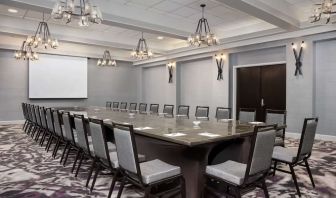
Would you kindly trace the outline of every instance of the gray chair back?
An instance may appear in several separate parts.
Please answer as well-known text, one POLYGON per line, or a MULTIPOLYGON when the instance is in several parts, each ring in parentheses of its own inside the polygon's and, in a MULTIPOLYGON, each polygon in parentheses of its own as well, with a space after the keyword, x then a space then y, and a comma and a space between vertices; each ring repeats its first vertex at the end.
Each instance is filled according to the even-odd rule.
POLYGON ((58 136, 63 138, 63 134, 61 124, 60 116, 59 111, 55 110, 51 113, 53 113, 54 123, 55 132, 58 136))
POLYGON ((106 103, 106 108, 111 108, 112 106, 112 102, 108 101, 106 103))
POLYGON ((207 117, 208 119, 209 115, 209 107, 207 106, 198 106, 196 107, 195 116, 197 118, 203 117, 205 118, 207 117))
POLYGON ((174 115, 173 110, 174 112, 174 105, 169 105, 165 104, 163 109, 163 113, 165 113, 165 116, 169 117, 173 117, 174 115))
POLYGON ((113 102, 113 104, 112 108, 114 109, 118 109, 119 107, 119 102, 113 102))
POLYGON ((178 110, 177 114, 180 115, 184 116, 189 117, 189 106, 187 105, 180 105, 178 106, 178 110))
POLYGON ((36 123, 36 119, 35 110, 35 105, 31 105, 30 108, 32 117, 32 121, 35 123, 36 123))
POLYGON ((46 115, 45 108, 44 107, 40 107, 40 111, 41 121, 43 128, 47 129, 48 128, 47 125, 46 115))
POLYGON ((219 107, 218 106, 216 110, 216 114, 215 116, 217 120, 224 119, 230 119, 231 117, 231 109, 229 108, 219 107))
POLYGON ((240 122, 251 122, 255 121, 256 117, 256 110, 254 109, 242 109, 244 108, 240 109, 239 114, 239 116, 238 117, 240 122))
POLYGON ((114 123, 112 123, 113 127, 117 151, 118 161, 120 168, 137 175, 141 175, 139 164, 138 157, 135 140, 134 136, 133 127, 132 125, 126 125, 114 123))
POLYGON ((297 159, 302 159, 302 158, 311 154, 315 138, 316 131, 318 122, 318 118, 306 118, 304 122, 304 124, 300 140, 299 150, 298 151, 298 155, 297 159))
POLYGON ((126 110, 127 108, 127 103, 125 102, 121 102, 120 107, 121 110, 126 110))
POLYGON ((84 117, 83 115, 79 115, 75 114, 74 117, 74 122, 77 134, 77 143, 79 147, 80 147, 89 154, 90 154, 90 150, 88 140, 87 133, 87 129, 85 123, 84 117))
POLYGON ((51 108, 47 108, 46 111, 47 126, 49 131, 53 133, 54 133, 54 128, 53 121, 52 112, 51 108))
POLYGON ((154 114, 158 114, 159 110, 159 104, 150 104, 150 112, 154 114))
POLYGON ((267 173, 271 165, 273 150, 275 141, 276 133, 276 125, 268 125, 270 126, 255 127, 254 131, 255 129, 254 135, 252 138, 252 144, 251 149, 252 153, 250 153, 250 159, 248 167, 249 168, 248 170, 249 176, 254 175, 261 173, 267 173))
POLYGON ((136 111, 137 105, 137 103, 130 103, 129 108, 130 111, 136 111))
POLYGON ((282 125, 286 124, 286 111, 279 110, 275 110, 267 109, 266 112, 266 117, 265 122, 268 124, 273 124, 282 125))
POLYGON ((69 112, 65 112, 62 114, 62 118, 64 127, 64 135, 66 140, 70 141, 75 145, 76 145, 76 141, 75 141, 73 129, 71 125, 71 117, 69 112))
POLYGON ((39 106, 35 106, 35 112, 37 123, 39 126, 42 126, 41 118, 40 113, 40 107, 39 106))
POLYGON ((139 113, 146 113, 147 109, 147 104, 143 103, 140 103, 139 106, 139 113))
POLYGON ((101 159, 103 159, 103 163, 107 162, 110 167, 112 168, 111 162, 110 161, 109 152, 107 144, 105 130, 103 120, 99 120, 90 118, 89 121, 89 125, 92 139, 92 143, 95 157, 97 157, 101 159))

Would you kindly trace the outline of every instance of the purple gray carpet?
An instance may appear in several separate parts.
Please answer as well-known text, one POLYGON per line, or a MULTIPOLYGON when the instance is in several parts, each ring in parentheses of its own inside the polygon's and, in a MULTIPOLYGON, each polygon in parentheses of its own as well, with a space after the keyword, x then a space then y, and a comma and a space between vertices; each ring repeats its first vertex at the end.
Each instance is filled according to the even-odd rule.
MULTIPOLYGON (((107 174, 99 175, 93 192, 89 194, 89 190, 85 186, 86 179, 89 162, 84 162, 85 166, 82 166, 80 173, 77 178, 70 172, 73 160, 69 158, 66 168, 59 164, 60 151, 56 159, 51 158, 51 152, 47 153, 21 130, 22 125, 0 125, 0 197, 8 198, 21 197, 38 198, 51 197, 55 198, 62 197, 106 197, 107 195, 112 176, 107 174)), ((312 188, 308 175, 303 167, 295 167, 301 192, 303 197, 336 197, 336 143, 329 141, 316 141, 310 163, 314 179, 316 184, 316 189, 312 188)), ((290 175, 278 172, 275 177, 269 177, 267 181, 270 197, 284 198, 287 197, 296 197, 296 191, 290 175)), ((124 190, 122 197, 134 198, 137 197, 142 197, 143 193, 137 188, 133 186, 127 186, 124 190)), ((257 190, 242 196, 245 197, 263 197, 262 191, 257 190)), ((286 141, 286 147, 298 147, 298 141, 290 139, 286 141)), ((117 183, 112 197, 116 197, 119 185, 117 183)))

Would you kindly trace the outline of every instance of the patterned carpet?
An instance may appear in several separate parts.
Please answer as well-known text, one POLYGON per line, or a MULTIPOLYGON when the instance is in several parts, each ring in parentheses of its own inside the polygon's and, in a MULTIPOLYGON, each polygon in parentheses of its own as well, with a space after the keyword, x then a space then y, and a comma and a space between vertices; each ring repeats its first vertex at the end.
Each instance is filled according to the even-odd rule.
MULTIPOLYGON (((107 197, 109 185, 112 179, 111 175, 105 174, 99 175, 94 191, 90 194, 88 189, 85 188, 85 184, 89 162, 83 163, 87 166, 82 166, 80 173, 77 178, 70 172, 74 155, 69 158, 66 168, 59 164, 60 151, 56 159, 51 158, 51 152, 47 153, 30 138, 22 132, 21 125, 0 125, 0 197, 9 198, 17 197, 38 198, 51 197, 55 198, 80 197, 107 197)), ((316 141, 314 145, 314 150, 310 162, 313 175, 316 185, 315 189, 312 188, 309 178, 303 167, 296 167, 295 169, 298 176, 298 180, 303 197, 336 197, 336 146, 335 142, 327 141, 316 141)), ((275 177, 270 177, 267 181, 270 197, 284 198, 287 197, 296 197, 296 191, 290 175, 278 172, 275 177)), ((142 191, 133 186, 127 186, 124 190, 122 197, 134 198, 143 196, 142 191)), ((263 192, 256 190, 243 196, 244 197, 263 197, 263 192)), ((298 141, 291 139, 286 141, 287 147, 298 147, 298 141)), ((115 198, 118 190, 118 183, 112 196, 115 198)))

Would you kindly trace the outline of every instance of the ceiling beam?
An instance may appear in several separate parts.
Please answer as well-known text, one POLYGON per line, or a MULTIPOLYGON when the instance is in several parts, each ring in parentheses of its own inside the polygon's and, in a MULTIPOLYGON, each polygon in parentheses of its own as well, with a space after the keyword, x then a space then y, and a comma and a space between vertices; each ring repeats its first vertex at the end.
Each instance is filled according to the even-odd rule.
POLYGON ((308 37, 319 34, 321 35, 318 40, 324 40, 332 38, 335 38, 336 32, 336 26, 316 26, 318 27, 313 27, 290 32, 285 32, 271 35, 267 35, 250 39, 241 40, 237 41, 230 41, 226 43, 221 43, 220 45, 208 47, 196 48, 182 50, 169 52, 162 56, 156 57, 151 59, 141 60, 133 62, 133 65, 138 66, 158 65, 171 60, 179 61, 180 59, 185 57, 202 55, 207 54, 210 56, 214 55, 214 53, 220 52, 226 50, 232 50, 241 47, 245 48, 245 50, 250 46, 258 45, 265 48, 269 44, 273 42, 278 42, 282 45, 285 45, 289 40, 294 39, 301 37, 308 37), (330 33, 328 37, 321 33, 330 33))
MULTIPOLYGON (((102 13, 104 19, 102 24, 112 26, 143 32, 161 35, 167 37, 186 40, 190 32, 187 32, 167 27, 168 26, 159 25, 132 19, 119 16, 107 13, 102 13)), ((51 13, 54 2, 50 1, 32 0, 28 2, 20 0, 1 0, 0 3, 5 5, 34 11, 41 12, 51 13)))
POLYGON ((288 10, 284 11, 279 10, 278 6, 277 8, 273 7, 270 3, 266 3, 260 0, 216 0, 219 2, 223 3, 228 6, 232 8, 236 9, 251 16, 253 16, 269 23, 283 29, 290 31, 294 31, 299 29, 300 23, 296 18, 287 14, 288 10))

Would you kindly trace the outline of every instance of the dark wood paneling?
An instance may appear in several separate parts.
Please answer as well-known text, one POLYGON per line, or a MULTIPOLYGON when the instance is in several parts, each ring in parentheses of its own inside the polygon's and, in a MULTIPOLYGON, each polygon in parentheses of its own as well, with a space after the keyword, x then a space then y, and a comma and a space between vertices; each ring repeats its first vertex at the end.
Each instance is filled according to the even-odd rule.
POLYGON ((260 71, 260 67, 247 67, 245 68, 241 68, 237 69, 237 116, 238 118, 238 113, 240 108, 254 108, 258 109, 260 106, 261 95, 260 90, 261 77, 259 76, 261 75, 260 71))
POLYGON ((285 63, 280 65, 275 65, 255 67, 251 67, 241 68, 237 69, 237 115, 240 108, 257 108, 257 115, 256 117, 257 121, 265 121, 265 109, 286 110, 286 67, 285 63), (264 106, 262 104, 262 98, 263 102, 264 106))

